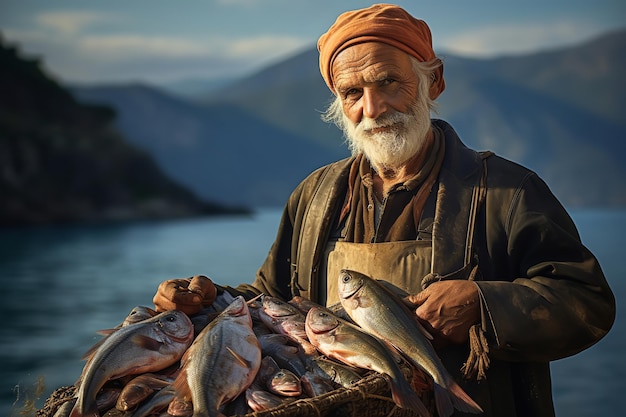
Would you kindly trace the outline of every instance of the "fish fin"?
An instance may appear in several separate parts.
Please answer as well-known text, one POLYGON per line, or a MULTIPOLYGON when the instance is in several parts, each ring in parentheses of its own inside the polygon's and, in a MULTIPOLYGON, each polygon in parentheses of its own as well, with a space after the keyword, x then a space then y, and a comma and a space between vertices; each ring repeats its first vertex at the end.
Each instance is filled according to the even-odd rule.
POLYGON ((447 384, 449 388, 446 388, 436 383, 434 387, 435 400, 438 412, 441 417, 451 416, 455 408, 460 411, 467 413, 479 414, 483 412, 482 408, 468 395, 456 381, 450 379, 447 384))
POLYGON ((254 303, 258 300, 263 298, 266 295, 263 293, 260 294, 254 297, 246 302, 248 305, 252 305, 254 303))
POLYGON ((454 407, 451 400, 451 395, 445 388, 438 384, 434 384, 434 393, 436 406, 439 416, 444 417, 448 417, 454 413, 454 407))
POLYGON ((141 334, 136 335, 132 336, 131 340, 135 345, 139 346, 148 350, 157 351, 163 346, 163 343, 157 340, 141 334))
POLYGON ((227 346, 226 348, 228 351, 235 359, 238 362, 244 367, 251 368, 251 363, 229 347, 227 346))
POLYGON ((483 413, 483 409, 468 395, 456 381, 452 380, 449 384, 449 391, 451 394, 451 400, 453 404, 456 409, 463 412, 472 413, 476 414, 483 413))
POLYGON ((418 412, 420 417, 431 417, 431 414, 415 391, 414 392, 408 384, 399 383, 390 378, 390 386, 393 400, 399 407, 412 410, 418 412))
POLYGON ((120 329, 116 327, 117 328, 107 329, 103 329, 96 331, 96 333, 105 336, 107 336, 115 332, 116 331, 120 329))
POLYGON ((98 341, 87 350, 81 357, 82 360, 87 360, 87 361, 92 358, 95 353, 100 347, 103 344, 106 339, 106 337, 104 337, 98 341))
POLYGON ((342 363, 352 365, 354 366, 354 362, 351 358, 358 354, 353 351, 346 349, 341 349, 335 348, 333 349, 331 357, 341 362, 342 363))

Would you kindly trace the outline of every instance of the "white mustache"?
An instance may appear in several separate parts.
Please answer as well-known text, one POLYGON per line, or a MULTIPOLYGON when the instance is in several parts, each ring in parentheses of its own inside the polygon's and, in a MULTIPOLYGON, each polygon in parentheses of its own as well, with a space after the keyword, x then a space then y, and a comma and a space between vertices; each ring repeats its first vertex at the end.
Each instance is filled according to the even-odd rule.
POLYGON ((382 116, 376 119, 367 118, 363 118, 356 126, 357 132, 365 133, 372 130, 377 129, 389 127, 396 126, 402 127, 407 122, 410 117, 408 114, 403 113, 395 111, 396 112, 382 116))

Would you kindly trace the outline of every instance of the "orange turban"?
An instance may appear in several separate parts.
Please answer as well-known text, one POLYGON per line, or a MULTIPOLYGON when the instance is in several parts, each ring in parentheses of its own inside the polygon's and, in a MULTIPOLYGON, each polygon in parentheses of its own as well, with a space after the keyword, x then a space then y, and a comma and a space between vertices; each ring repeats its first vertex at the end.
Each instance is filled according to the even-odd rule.
MULTIPOLYGON (((427 24, 423 21, 415 18, 399 6, 388 4, 375 4, 368 8, 350 11, 341 14, 327 32, 319 38, 318 43, 320 71, 328 87, 334 93, 332 66, 337 55, 346 48, 358 44, 368 42, 381 42, 396 47, 423 62, 436 59, 432 44, 431 32, 427 24)), ((431 99, 435 99, 445 88, 445 82, 443 78, 443 63, 435 71, 436 78, 434 82, 437 88, 431 91, 431 99)))

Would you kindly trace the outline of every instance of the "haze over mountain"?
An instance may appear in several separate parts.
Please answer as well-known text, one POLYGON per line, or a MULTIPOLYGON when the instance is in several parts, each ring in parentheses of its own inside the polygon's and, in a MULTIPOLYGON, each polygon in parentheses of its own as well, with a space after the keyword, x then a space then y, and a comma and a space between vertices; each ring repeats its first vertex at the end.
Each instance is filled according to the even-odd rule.
MULTIPOLYGON (((626 30, 615 32, 574 47, 525 55, 482 59, 465 58, 443 53, 447 88, 439 99, 439 117, 451 123, 467 145, 479 150, 488 149, 537 171, 566 206, 626 206, 626 166, 620 161, 626 150, 625 80, 626 58, 622 53, 626 44, 626 30)), ((332 97, 319 74, 316 50, 308 50, 225 87, 189 98, 171 95, 147 85, 78 87, 73 89, 79 99, 92 103, 106 103, 117 109, 118 125, 128 139, 151 154, 166 173, 204 197, 232 203, 256 206, 280 206, 300 180, 313 169, 348 154, 339 131, 318 118, 332 97)))
POLYGON ((23 58, 16 47, 7 45, 0 39, 0 168, 0 226, 8 226, 85 221, 99 221, 193 216, 233 212, 220 204, 202 200, 166 176, 147 153, 130 144, 113 128, 114 110, 108 107, 81 104, 65 89, 46 75, 38 60, 23 58))

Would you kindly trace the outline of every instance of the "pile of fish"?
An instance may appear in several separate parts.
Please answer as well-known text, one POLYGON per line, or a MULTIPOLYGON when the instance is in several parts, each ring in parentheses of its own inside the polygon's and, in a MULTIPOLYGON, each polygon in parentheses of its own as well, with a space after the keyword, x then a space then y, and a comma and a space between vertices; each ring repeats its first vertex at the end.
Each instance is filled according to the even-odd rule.
POLYGON ((297 296, 288 302, 266 295, 246 302, 241 296, 233 297, 226 292, 219 295, 211 306, 190 317, 176 310, 159 313, 147 307, 135 307, 119 327, 105 332, 105 337, 87 352, 85 367, 76 384, 76 396, 57 410, 55 417, 97 417, 112 409, 127 417, 162 415, 187 417, 240 415, 270 409, 286 402, 315 397, 342 387, 350 387, 370 370, 384 374, 389 382, 392 398, 399 407, 413 410, 422 417, 431 415, 416 392, 430 389, 434 395, 438 416, 450 416, 455 408, 464 412, 478 413, 482 411, 454 380, 442 365, 425 332, 400 299, 375 280, 353 271, 343 270, 339 277, 340 305, 326 308, 297 296), (407 379, 406 369, 412 369, 413 378, 407 379))

